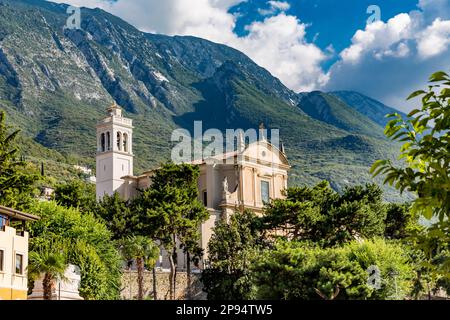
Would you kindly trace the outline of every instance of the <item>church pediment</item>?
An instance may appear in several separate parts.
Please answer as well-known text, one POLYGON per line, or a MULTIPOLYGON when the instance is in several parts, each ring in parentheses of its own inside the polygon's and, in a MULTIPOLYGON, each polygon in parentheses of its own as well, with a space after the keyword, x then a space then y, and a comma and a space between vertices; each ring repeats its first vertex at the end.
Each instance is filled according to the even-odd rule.
POLYGON ((280 150, 270 143, 266 141, 258 141, 247 146, 242 155, 245 159, 256 161, 260 163, 268 163, 277 165, 282 166, 289 166, 289 163, 284 153, 283 154, 280 150))

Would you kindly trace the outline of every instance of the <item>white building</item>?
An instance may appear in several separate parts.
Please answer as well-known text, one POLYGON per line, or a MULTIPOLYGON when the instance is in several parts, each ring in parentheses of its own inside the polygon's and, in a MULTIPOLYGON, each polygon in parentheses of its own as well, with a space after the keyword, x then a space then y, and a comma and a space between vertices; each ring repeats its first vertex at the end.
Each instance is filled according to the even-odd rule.
MULTIPOLYGON (((210 213, 210 217, 201 227, 201 245, 207 257, 207 245, 212 234, 212 228, 219 219, 226 219, 235 212, 249 209, 257 213, 261 213, 265 203, 271 199, 283 197, 283 190, 287 188, 288 171, 290 167, 283 149, 279 150, 265 139, 246 145, 242 137, 238 137, 238 147, 235 151, 215 156, 212 161, 200 160, 192 162, 200 167, 200 176, 198 182, 199 198, 204 204, 210 213)), ((145 189, 151 185, 153 170, 149 170, 139 175, 134 175, 133 169, 132 134, 132 120, 123 117, 121 109, 115 104, 107 110, 108 116, 97 124, 97 179, 96 190, 97 198, 101 199, 105 194, 111 195, 115 192, 119 193, 125 200, 135 197, 140 189, 145 189)), ((183 267, 183 261, 178 265, 183 267)))

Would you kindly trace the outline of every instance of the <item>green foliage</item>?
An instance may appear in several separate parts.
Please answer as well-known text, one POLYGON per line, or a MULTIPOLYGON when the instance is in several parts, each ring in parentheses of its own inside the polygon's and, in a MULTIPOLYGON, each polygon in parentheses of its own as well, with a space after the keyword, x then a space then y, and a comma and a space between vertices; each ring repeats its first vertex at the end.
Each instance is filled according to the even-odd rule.
POLYGON ((31 208, 30 212, 41 217, 40 220, 30 225, 30 236, 33 238, 32 243, 39 243, 42 239, 55 238, 64 239, 65 243, 69 243, 67 251, 68 262, 80 267, 81 273, 80 295, 87 299, 116 299, 118 296, 121 278, 121 259, 111 239, 112 235, 105 225, 89 213, 82 214, 76 209, 62 207, 53 202, 36 202, 31 208))
POLYGON ((0 203, 12 207, 19 208, 27 204, 30 200, 30 196, 32 195, 33 185, 36 179, 36 176, 25 173, 26 164, 18 159, 18 147, 16 143, 16 139, 19 133, 18 130, 11 132, 11 128, 6 125, 5 113, 0 109, 0 203))
POLYGON ((250 277, 250 264, 251 258, 256 254, 255 251, 261 244, 261 236, 257 228, 258 221, 255 214, 250 211, 245 211, 242 213, 237 212, 230 217, 229 223, 221 219, 214 228, 214 232, 208 245, 209 260, 206 268, 202 274, 202 282, 204 286, 204 291, 207 292, 209 300, 242 300, 252 298, 252 285, 250 277))
POLYGON ((450 260, 448 256, 448 247, 450 230, 448 220, 450 216, 450 76, 444 72, 436 72, 429 78, 430 84, 427 90, 419 90, 411 94, 408 99, 421 97, 422 106, 411 111, 406 119, 397 114, 387 115, 395 118, 388 122, 385 131, 387 137, 404 143, 401 149, 400 159, 404 160, 405 166, 401 167, 395 166, 388 160, 379 160, 373 164, 371 171, 374 176, 382 174, 386 176, 384 183, 393 185, 402 192, 406 190, 414 192, 417 196, 412 205, 412 214, 419 213, 429 220, 430 226, 424 230, 419 230, 413 233, 415 245, 425 252, 424 269, 432 279, 431 283, 442 277, 441 282, 446 283, 450 280, 450 260), (432 218, 438 219, 438 223, 432 222, 432 218), (444 242, 444 248, 439 244, 444 242))
POLYGON ((256 290, 256 297, 260 299, 381 299, 402 299, 408 294, 412 286, 413 269, 402 246, 380 240, 370 240, 362 243, 352 242, 341 247, 324 249, 314 245, 303 243, 281 241, 277 242, 274 250, 265 250, 254 263, 252 270, 252 277, 256 290), (376 290, 368 285, 368 275, 367 268, 372 265, 377 265, 381 272, 381 290, 376 290), (396 275, 394 280, 393 271, 396 275))
POLYGON ((400 158, 405 160, 407 166, 403 168, 396 167, 389 160, 379 160, 373 164, 371 171, 374 175, 382 174, 386 175, 385 182, 394 186, 401 191, 407 190, 415 193, 419 196, 413 203, 412 212, 419 212, 429 219, 434 215, 439 216, 440 220, 450 217, 450 100, 450 78, 445 72, 437 72, 430 77, 430 85, 427 91, 421 90, 412 93, 408 99, 421 96, 422 105, 421 109, 415 109, 408 114, 408 120, 397 114, 387 115, 394 117, 386 126, 385 133, 387 137, 404 143, 401 149, 400 158))
POLYGON ((79 180, 74 180, 67 183, 57 185, 55 189, 54 199, 58 204, 67 208, 73 208, 78 209, 83 212, 95 212, 96 206, 96 202, 95 185, 91 184, 85 183, 79 180))
POLYGON ((444 221, 435 223, 426 228, 422 228, 412 231, 409 238, 407 239, 414 251, 413 252, 416 265, 416 271, 417 275, 416 279, 414 296, 417 297, 424 293, 430 295, 440 289, 449 292, 450 286, 450 223, 448 219, 444 221))
POLYGON ((323 182, 312 188, 308 187, 297 187, 288 189, 286 199, 277 199, 268 204, 261 219, 263 227, 271 233, 277 230, 292 240, 308 240, 318 243, 325 247, 341 244, 360 237, 366 238, 383 235, 385 227, 384 222, 386 215, 386 207, 382 200, 382 191, 375 185, 357 186, 345 189, 342 195, 332 190, 327 182, 323 182))
POLYGON ((42 273, 49 273, 55 277, 62 276, 67 266, 67 254, 68 244, 62 237, 55 235, 44 236, 30 239, 29 266, 28 272, 31 278, 34 278, 42 273))
MULTIPOLYGON (((138 275, 137 279, 138 285, 138 300, 144 300, 144 270, 145 262, 151 268, 155 268, 156 261, 159 256, 160 251, 158 246, 151 240, 146 237, 140 236, 130 236, 132 237, 125 238, 119 241, 120 250, 124 258, 130 262, 135 260, 137 267, 137 271, 138 275)), ((154 291, 154 295, 156 294, 154 291)))
MULTIPOLYGON (((204 206, 198 199, 198 180, 200 173, 199 167, 187 164, 177 165, 169 162, 153 172, 151 187, 142 191, 138 197, 133 203, 133 211, 140 216, 139 232, 143 235, 150 237, 163 245, 169 254, 169 258, 171 270, 170 275, 170 298, 175 299, 176 281, 175 277, 177 262, 177 242, 190 257, 191 252, 195 263, 202 255, 202 249, 199 244, 201 224, 208 219, 209 213, 204 206)), ((189 264, 192 259, 188 258, 189 264)))
POLYGON ((198 194, 197 181, 200 173, 199 167, 186 164, 176 165, 172 163, 166 163, 159 169, 155 170, 152 180, 151 186, 147 189, 142 191, 134 204, 135 210, 141 214, 142 233, 150 236, 160 241, 167 249, 171 249, 176 245, 175 237, 183 244, 192 239, 197 240, 200 236, 198 228, 209 217, 209 213, 204 206, 198 199, 198 194))
POLYGON ((385 221, 385 228, 384 237, 388 239, 404 239, 411 235, 411 233, 424 229, 419 223, 417 215, 412 213, 410 209, 411 205, 406 203, 404 204, 389 203, 387 206, 387 212, 385 221))
POLYGON ((404 239, 411 230, 421 230, 417 225, 417 220, 408 212, 408 205, 385 204, 382 200, 381 190, 374 185, 359 186, 346 189, 341 195, 330 188, 327 182, 322 182, 313 188, 305 187, 289 188, 286 193, 286 199, 273 200, 265 208, 263 215, 259 217, 250 212, 236 213, 230 217, 229 222, 218 221, 208 247, 209 265, 202 275, 202 281, 210 299, 402 299, 412 291, 414 272, 409 248, 399 243, 382 240, 376 237, 388 236, 394 239, 404 239), (381 290, 375 290, 367 284, 369 275, 366 268, 375 264, 381 270, 382 284, 381 290))
POLYGON ((146 237, 140 236, 129 236, 131 237, 124 238, 119 241, 119 245, 120 251, 125 260, 136 260, 137 258, 141 258, 145 261, 150 268, 153 268, 159 256, 160 251, 159 248, 153 241, 146 237))
POLYGON ((130 202, 122 199, 118 193, 114 193, 112 196, 106 195, 102 198, 97 207, 95 214, 103 220, 113 235, 113 239, 118 240, 123 239, 129 236, 133 233, 137 232, 139 223, 139 213, 131 207, 130 202))
POLYGON ((44 299, 47 300, 51 299, 51 291, 54 281, 58 279, 63 279, 65 271, 68 265, 67 260, 67 244, 59 237, 43 237, 31 239, 30 244, 31 251, 29 253, 29 267, 28 265, 29 282, 34 282, 44 273, 43 285, 44 291, 44 299))

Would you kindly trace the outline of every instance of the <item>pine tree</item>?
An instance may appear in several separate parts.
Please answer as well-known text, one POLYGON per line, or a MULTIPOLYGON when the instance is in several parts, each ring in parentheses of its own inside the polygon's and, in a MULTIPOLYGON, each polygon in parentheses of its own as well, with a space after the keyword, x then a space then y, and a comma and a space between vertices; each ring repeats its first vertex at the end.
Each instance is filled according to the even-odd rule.
POLYGON ((36 179, 35 175, 25 174, 25 162, 18 160, 18 148, 16 144, 16 139, 19 133, 19 130, 12 130, 6 123, 6 117, 4 112, 0 110, 0 203, 4 205, 15 207, 20 207, 31 194, 33 184, 36 179))
POLYGON ((171 270, 170 275, 170 298, 175 300, 176 290, 177 244, 180 244, 184 249, 196 256, 202 256, 198 253, 201 249, 198 244, 200 239, 199 226, 209 217, 209 213, 203 205, 198 199, 197 181, 200 173, 199 167, 186 164, 177 165, 172 163, 167 163, 157 170, 152 178, 152 184, 148 189, 143 191, 140 196, 136 201, 135 207, 142 218, 142 234, 150 236, 164 246, 169 256, 170 266, 171 270))

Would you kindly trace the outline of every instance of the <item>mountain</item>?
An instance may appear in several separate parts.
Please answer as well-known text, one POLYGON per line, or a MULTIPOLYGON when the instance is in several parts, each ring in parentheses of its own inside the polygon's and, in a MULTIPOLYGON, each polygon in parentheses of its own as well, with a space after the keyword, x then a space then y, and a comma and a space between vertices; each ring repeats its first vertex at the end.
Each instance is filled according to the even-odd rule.
POLYGON ((303 93, 299 94, 300 98, 299 105, 298 105, 300 109, 313 118, 324 122, 352 133, 361 134, 381 138, 383 134, 379 125, 358 111, 357 111, 335 96, 331 94, 327 94, 319 91, 315 91, 310 93, 303 93))
POLYGON ((386 125, 389 120, 385 115, 395 113, 397 113, 406 118, 406 114, 394 108, 388 106, 376 100, 354 91, 335 91, 328 94, 336 97, 353 109, 366 116, 370 119, 383 127, 386 125))
MULTIPOLYGON (((136 174, 170 158, 172 130, 180 127, 193 130, 193 121, 203 121, 203 129, 214 128, 222 129, 255 128, 263 121, 267 128, 279 128, 291 165, 290 184, 313 184, 327 178, 335 189, 340 190, 349 185, 372 182, 367 168, 378 158, 395 158, 398 146, 386 140, 382 134, 383 129, 361 111, 352 113, 352 107, 334 95, 318 92, 297 94, 284 86, 281 82, 242 53, 229 47, 194 37, 172 37, 141 32, 121 19, 99 9, 82 9, 81 31, 65 29, 67 5, 38 0, 0 0, 0 108, 6 111, 11 122, 22 129, 25 135, 44 150, 55 152, 53 161, 94 165, 96 148, 95 127, 97 120, 104 116, 106 108, 115 101, 125 109, 126 116, 134 119, 135 131, 133 136, 136 174)), ((396 191, 387 187, 387 199, 400 199, 396 191)), ((35 151, 31 156, 38 157, 40 152, 35 151)))

